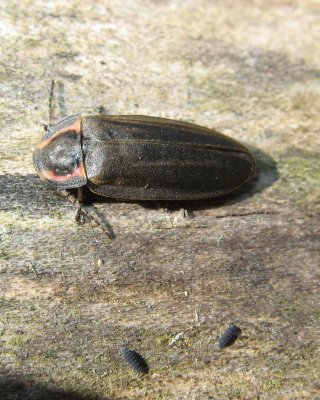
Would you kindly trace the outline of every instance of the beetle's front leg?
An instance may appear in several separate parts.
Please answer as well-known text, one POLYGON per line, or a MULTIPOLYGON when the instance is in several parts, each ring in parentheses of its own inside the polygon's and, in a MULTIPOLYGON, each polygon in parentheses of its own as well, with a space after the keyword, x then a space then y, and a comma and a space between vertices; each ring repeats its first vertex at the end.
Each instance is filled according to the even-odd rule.
POLYGON ((85 222, 85 218, 86 214, 84 210, 83 209, 84 192, 83 187, 79 187, 77 190, 77 212, 75 217, 75 221, 79 224, 83 224, 85 222))
POLYGON ((77 212, 75 218, 76 222, 80 224, 84 223, 86 218, 95 222, 103 231, 110 239, 114 239, 115 237, 111 226, 107 222, 102 220, 99 216, 93 206, 91 212, 87 210, 83 207, 83 201, 85 196, 84 194, 84 190, 81 186, 79 189, 78 187, 77 197, 66 190, 60 190, 56 191, 62 196, 65 197, 73 204, 77 206, 77 212))
POLYGON ((75 221, 78 223, 83 223, 85 222, 84 217, 88 215, 87 214, 83 208, 83 201, 84 197, 83 190, 82 188, 78 188, 78 192, 76 196, 68 191, 69 190, 58 190, 57 193, 62 196, 65 197, 73 204, 77 207, 77 212, 75 217, 75 221))

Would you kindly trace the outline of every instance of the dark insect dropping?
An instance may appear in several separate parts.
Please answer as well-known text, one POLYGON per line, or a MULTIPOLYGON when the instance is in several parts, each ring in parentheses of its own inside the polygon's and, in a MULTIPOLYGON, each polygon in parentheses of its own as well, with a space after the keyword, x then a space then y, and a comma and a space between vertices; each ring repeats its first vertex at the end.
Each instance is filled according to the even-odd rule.
POLYGON ((220 338, 218 343, 218 347, 219 349, 232 345, 236 340, 241 333, 241 329, 237 326, 233 324, 229 324, 231 325, 228 327, 220 338))
POLYGON ((123 347, 121 351, 123 357, 131 367, 131 368, 137 372, 145 374, 149 372, 149 367, 147 363, 143 357, 137 352, 133 350, 131 350, 126 347, 123 347))

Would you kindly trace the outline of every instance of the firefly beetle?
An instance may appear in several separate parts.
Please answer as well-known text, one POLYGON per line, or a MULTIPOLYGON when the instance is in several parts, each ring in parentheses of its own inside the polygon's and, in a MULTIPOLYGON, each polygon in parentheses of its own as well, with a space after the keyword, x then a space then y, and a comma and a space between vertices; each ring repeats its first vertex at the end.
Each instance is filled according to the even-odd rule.
POLYGON ((230 193, 242 186, 253 175, 255 168, 255 162, 248 149, 238 142, 214 130, 189 123, 155 117, 131 115, 71 115, 48 127, 43 139, 37 146, 34 153, 34 162, 38 175, 56 189, 68 189, 86 186, 93 192, 102 196, 124 200, 194 200, 212 198, 230 193))

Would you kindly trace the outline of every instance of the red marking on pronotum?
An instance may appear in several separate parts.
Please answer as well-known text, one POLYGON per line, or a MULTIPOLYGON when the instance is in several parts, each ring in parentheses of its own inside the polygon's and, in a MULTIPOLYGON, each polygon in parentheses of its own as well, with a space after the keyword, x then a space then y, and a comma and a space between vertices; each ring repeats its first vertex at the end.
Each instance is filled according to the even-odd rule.
POLYGON ((39 149, 42 149, 48 145, 59 136, 64 133, 66 132, 73 131, 77 133, 77 134, 81 134, 82 130, 81 125, 81 118, 80 118, 77 120, 71 125, 67 127, 65 127, 55 133, 53 136, 46 140, 40 143, 36 146, 38 150, 39 149))
POLYGON ((57 175, 54 171, 46 170, 41 171, 41 177, 45 179, 62 182, 70 180, 70 178, 85 177, 86 179, 86 175, 83 163, 81 163, 73 172, 72 174, 62 175, 57 175))

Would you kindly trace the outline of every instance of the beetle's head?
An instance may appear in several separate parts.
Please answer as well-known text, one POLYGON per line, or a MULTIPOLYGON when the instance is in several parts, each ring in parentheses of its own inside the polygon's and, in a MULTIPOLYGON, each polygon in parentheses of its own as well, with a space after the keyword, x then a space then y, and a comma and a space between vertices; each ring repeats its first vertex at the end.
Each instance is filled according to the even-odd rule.
POLYGON ((81 145, 81 118, 79 115, 66 117, 66 118, 49 127, 41 142, 36 147, 34 154, 34 162, 36 170, 40 178, 46 181, 53 187, 63 189, 76 188, 85 185, 87 181, 83 160, 83 155, 81 145))

